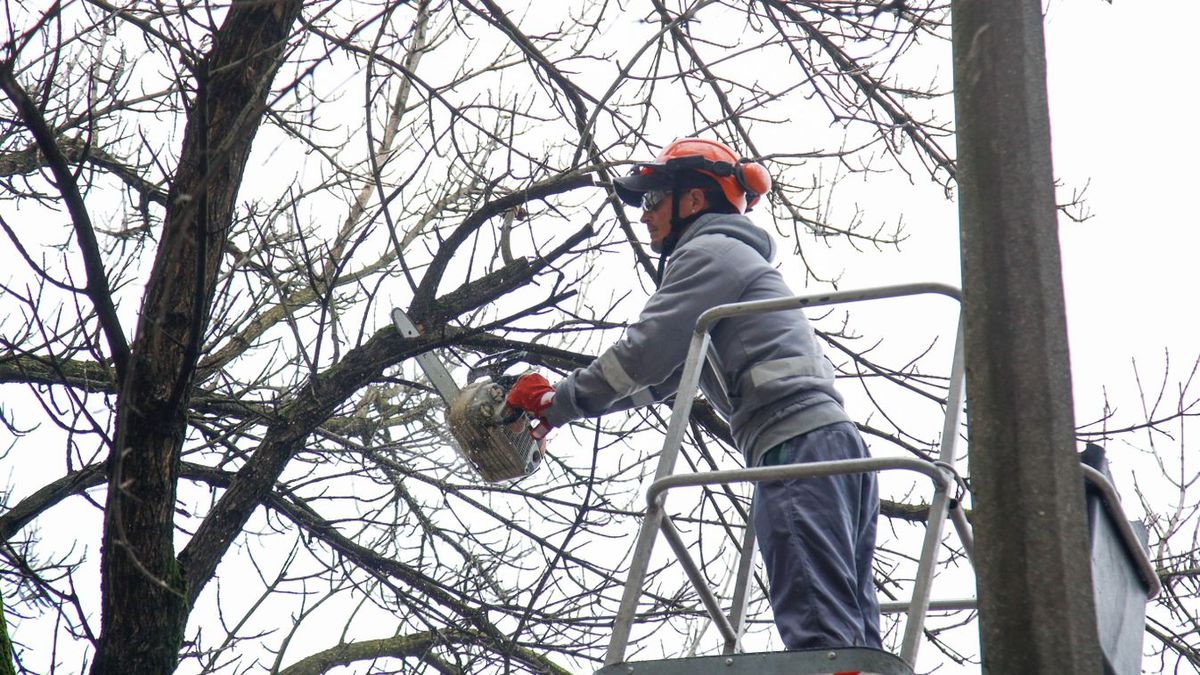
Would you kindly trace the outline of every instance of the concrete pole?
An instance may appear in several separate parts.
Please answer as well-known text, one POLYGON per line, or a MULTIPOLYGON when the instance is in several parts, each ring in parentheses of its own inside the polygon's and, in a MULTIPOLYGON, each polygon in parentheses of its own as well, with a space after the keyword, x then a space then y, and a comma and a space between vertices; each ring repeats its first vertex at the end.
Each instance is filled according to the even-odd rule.
POLYGON ((1070 370, 1055 207, 1040 0, 952 0, 952 21, 963 288, 966 317, 967 402, 983 669, 989 673, 1102 673, 1094 607, 1081 471, 1076 458, 1070 370))

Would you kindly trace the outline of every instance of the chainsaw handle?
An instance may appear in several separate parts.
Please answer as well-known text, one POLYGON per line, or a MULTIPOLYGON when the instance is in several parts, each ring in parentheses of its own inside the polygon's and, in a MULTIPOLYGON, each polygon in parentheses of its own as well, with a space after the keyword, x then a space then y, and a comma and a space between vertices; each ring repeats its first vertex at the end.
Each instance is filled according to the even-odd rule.
POLYGON ((519 420, 524 413, 521 409, 512 407, 505 404, 501 409, 499 415, 499 423, 503 425, 511 424, 519 420))
POLYGON ((515 385, 516 381, 520 378, 521 374, 511 375, 502 375, 504 374, 494 377, 493 381, 498 384, 504 389, 506 393, 515 385))

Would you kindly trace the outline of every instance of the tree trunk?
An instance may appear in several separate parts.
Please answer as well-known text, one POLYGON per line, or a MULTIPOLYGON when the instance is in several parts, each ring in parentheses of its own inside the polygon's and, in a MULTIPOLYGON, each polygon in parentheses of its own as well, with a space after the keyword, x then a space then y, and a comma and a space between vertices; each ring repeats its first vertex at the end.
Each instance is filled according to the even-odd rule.
POLYGON ((13 663, 12 645, 9 637, 7 625, 4 617, 3 602, 0 598, 0 675, 15 675, 15 671, 13 663))
POLYGON ((141 312, 130 366, 119 396, 115 439, 109 459, 109 482, 102 553, 103 600, 101 634, 92 673, 172 673, 175 669, 189 610, 183 572, 174 558, 173 521, 181 449, 186 433, 191 388, 235 200, 247 158, 263 114, 265 101, 301 5, 299 0, 271 3, 235 2, 215 36, 209 56, 195 67, 196 94, 189 114, 177 171, 169 196, 163 230, 141 312))

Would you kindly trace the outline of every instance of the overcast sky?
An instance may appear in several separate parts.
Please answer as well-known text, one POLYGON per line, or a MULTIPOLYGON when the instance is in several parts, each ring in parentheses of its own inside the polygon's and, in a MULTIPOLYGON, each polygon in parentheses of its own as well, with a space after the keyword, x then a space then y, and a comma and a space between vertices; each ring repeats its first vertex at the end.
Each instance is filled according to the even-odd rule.
POLYGON ((1091 180, 1088 196, 1094 217, 1083 225, 1064 221, 1060 225, 1077 405, 1082 417, 1084 406, 1097 405, 1100 383, 1128 389, 1133 386, 1131 360, 1136 357, 1143 374, 1162 373, 1164 350, 1170 350, 1173 374, 1184 377, 1200 353, 1200 342, 1196 338, 1198 216, 1193 204, 1200 185, 1200 140, 1193 119, 1198 96, 1189 82, 1198 67, 1193 30, 1200 18, 1200 3, 1190 0, 1103 3, 1098 0, 1052 1, 1046 27, 1055 173, 1072 185, 1091 180))
MULTIPOLYGON (((1200 0, 1050 0, 1046 28, 1055 172, 1069 190, 1091 182, 1086 195, 1092 218, 1081 224, 1059 219, 1078 422, 1090 421, 1099 414, 1101 386, 1120 407, 1136 405, 1131 359, 1137 359, 1144 376, 1161 377, 1165 349, 1171 352, 1173 380, 1185 376, 1200 353, 1195 324, 1200 261, 1200 218, 1192 204, 1200 190, 1200 138, 1193 123, 1198 95, 1190 84, 1198 65, 1192 32, 1200 22, 1200 0)), ((849 265, 840 287, 932 279, 958 284, 955 206, 952 202, 930 200, 927 213, 909 212, 911 238, 896 266, 849 265)))

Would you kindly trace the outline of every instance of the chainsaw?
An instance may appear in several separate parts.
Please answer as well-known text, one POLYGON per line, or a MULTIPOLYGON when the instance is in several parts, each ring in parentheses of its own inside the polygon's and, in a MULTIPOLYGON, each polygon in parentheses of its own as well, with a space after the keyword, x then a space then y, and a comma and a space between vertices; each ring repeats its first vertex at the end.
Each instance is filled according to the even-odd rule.
MULTIPOLYGON (((447 407, 447 424, 455 449, 484 481, 495 483, 520 479, 536 471, 545 453, 545 440, 533 437, 532 417, 505 404, 506 388, 487 376, 460 388, 436 354, 431 351, 415 356, 416 360, 447 407)), ((400 308, 392 310, 392 318, 398 332, 405 337, 418 337, 420 333, 409 317, 400 308)))

